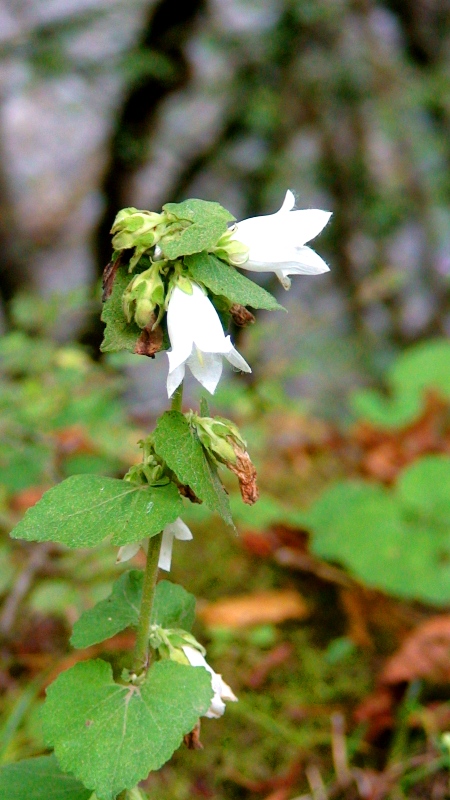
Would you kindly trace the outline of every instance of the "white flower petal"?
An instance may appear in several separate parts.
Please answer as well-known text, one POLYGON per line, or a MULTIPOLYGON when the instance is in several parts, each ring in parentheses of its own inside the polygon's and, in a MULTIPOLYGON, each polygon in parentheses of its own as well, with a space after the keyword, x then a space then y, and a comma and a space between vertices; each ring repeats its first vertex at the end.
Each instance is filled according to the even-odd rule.
POLYGON ((205 712, 204 716, 208 718, 213 718, 217 719, 221 717, 224 713, 226 709, 225 704, 217 693, 215 693, 212 699, 209 709, 205 712))
POLYGON ((200 352, 195 349, 187 363, 193 375, 201 384, 208 391, 213 395, 219 382, 222 372, 222 354, 200 352))
POLYGON ((204 352, 215 353, 225 353, 228 348, 222 324, 216 310, 211 302, 197 285, 193 284, 195 306, 193 303, 194 325, 193 340, 198 349, 204 352))
POLYGON ((282 206, 278 212, 275 213, 279 214, 288 211, 293 209, 295 205, 295 196, 291 190, 287 190, 282 206))
POLYGON ((179 366, 175 368, 171 373, 169 370, 167 381, 167 387, 168 397, 171 398, 173 394, 183 380, 185 376, 185 365, 184 363, 179 366))
POLYGON ((275 274, 285 290, 288 291, 291 287, 291 281, 289 277, 288 278, 286 273, 285 275, 283 270, 274 269, 275 274))
POLYGON ((332 214, 327 211, 316 209, 305 209, 303 210, 294 210, 287 215, 289 228, 292 236, 292 240, 299 246, 315 238, 321 232, 328 222, 332 214))
POLYGON ((123 563, 129 560, 136 555, 141 547, 141 542, 137 542, 124 545, 119 548, 116 560, 116 564, 123 563))
POLYGON ((307 274, 311 275, 324 273, 329 271, 329 267, 326 263, 315 251, 308 247, 305 246, 297 250, 298 255, 295 263, 291 263, 286 265, 283 264, 279 265, 285 272, 285 274, 307 274), (289 269, 289 273, 285 271, 289 269))
POLYGON ((170 531, 168 531, 166 526, 163 532, 161 545, 158 564, 158 567, 166 571, 170 571, 172 554, 174 534, 170 531))
POLYGON ((203 715, 210 718, 217 718, 223 715, 225 708, 225 700, 237 701, 237 699, 228 685, 223 681, 222 677, 213 670, 199 651, 188 645, 181 647, 192 666, 205 668, 211 675, 211 684, 214 694, 210 707, 203 715))
POLYGON ((179 516, 173 523, 166 524, 165 530, 170 530, 172 533, 175 539, 180 540, 187 541, 193 539, 193 535, 189 528, 179 516))
POLYGON ((223 680, 221 675, 219 675, 221 682, 221 687, 220 694, 223 700, 227 701, 238 702, 238 699, 233 692, 228 684, 226 684, 223 680))
POLYGON ((159 568, 170 572, 173 546, 173 542, 174 538, 181 540, 189 540, 193 538, 191 532, 186 524, 178 517, 174 522, 166 525, 163 531, 162 539, 158 564, 159 568))
POLYGON ((188 645, 183 645, 182 649, 188 659, 191 666, 198 667, 204 667, 211 674, 213 674, 213 670, 206 661, 204 657, 200 652, 200 651, 193 647, 188 645))
POLYGON ((181 346, 172 347, 172 349, 167 352, 169 363, 169 371, 174 372, 178 368, 185 363, 187 359, 190 355, 192 351, 192 342, 188 348, 185 341, 181 346))
POLYGON ((231 363, 234 367, 243 372, 251 373, 252 370, 245 360, 233 346, 230 351, 226 355, 227 360, 231 363))

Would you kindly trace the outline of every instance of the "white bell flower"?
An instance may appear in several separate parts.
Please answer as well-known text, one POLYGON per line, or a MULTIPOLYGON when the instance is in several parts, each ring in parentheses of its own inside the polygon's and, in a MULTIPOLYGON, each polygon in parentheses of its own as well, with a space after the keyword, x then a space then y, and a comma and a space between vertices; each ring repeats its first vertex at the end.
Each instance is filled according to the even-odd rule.
POLYGON ((229 686, 223 681, 222 676, 214 672, 201 653, 195 648, 185 644, 182 649, 190 664, 195 667, 204 667, 211 675, 211 683, 214 694, 210 707, 204 716, 211 718, 218 718, 223 715, 226 706, 224 701, 231 701, 236 702, 237 698, 234 694, 229 686))
POLYGON ((167 316, 167 324, 171 347, 168 353, 169 363, 169 372, 167 380, 167 394, 170 398, 184 378, 186 363, 193 375, 212 395, 221 377, 223 355, 236 368, 245 372, 251 372, 251 368, 234 347, 229 336, 225 336, 218 314, 213 305, 199 285, 192 282, 192 295, 175 286, 169 301, 167 316))
POLYGON ((295 202, 294 194, 288 189, 281 209, 274 214, 250 218, 237 223, 232 238, 249 248, 248 260, 240 266, 244 269, 257 272, 274 271, 285 289, 289 289, 291 284, 288 274, 317 274, 329 271, 329 267, 317 253, 305 244, 318 235, 330 219, 331 212, 316 209, 294 210, 295 202))
MULTIPOLYGON (((185 541, 193 539, 191 531, 179 516, 173 523, 167 524, 163 530, 162 540, 158 563, 158 567, 166 571, 170 571, 173 545, 173 540, 176 539, 185 541)), ((148 538, 139 542, 127 544, 119 548, 116 563, 122 563, 128 561, 138 552, 141 547, 146 553, 148 549, 148 538)))

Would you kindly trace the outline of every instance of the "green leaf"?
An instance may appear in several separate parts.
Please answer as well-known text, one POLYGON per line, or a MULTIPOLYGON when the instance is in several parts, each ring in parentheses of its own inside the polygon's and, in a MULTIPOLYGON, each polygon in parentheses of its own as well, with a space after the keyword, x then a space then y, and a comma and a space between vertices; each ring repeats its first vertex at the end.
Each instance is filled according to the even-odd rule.
POLYGON ((184 735, 193 729, 199 718, 208 709, 212 696, 211 677, 205 669, 167 661, 157 662, 150 669, 144 684, 137 686, 117 684, 113 678, 111 666, 104 661, 96 660, 81 663, 61 674, 47 691, 47 699, 42 712, 43 729, 47 743, 54 747, 56 756, 62 768, 73 772, 86 786, 95 791, 99 800, 113 800, 122 790, 132 788, 151 771, 159 769, 180 745, 184 735))
POLYGON ((375 390, 362 390, 354 393, 352 397, 352 405, 357 414, 364 417, 374 424, 386 428, 397 428, 412 423, 422 412, 426 390, 432 390, 445 399, 450 399, 450 342, 445 339, 436 339, 414 345, 396 358, 387 375, 387 381, 390 391, 388 397, 375 390))
POLYGON ((407 469, 394 490, 359 482, 338 483, 326 490, 304 517, 304 521, 313 533, 312 550, 319 557, 338 562, 345 566, 359 579, 368 585, 405 598, 416 599, 439 605, 450 601, 450 536, 447 529, 450 516, 449 486, 450 482, 450 459, 442 457, 428 457, 407 469))
POLYGON ((130 570, 121 575, 114 585, 110 596, 82 614, 73 627, 73 631, 70 641, 73 646, 77 648, 88 647, 111 637, 128 627, 137 627, 138 623, 144 573, 137 570, 130 570))
POLYGON ((441 524, 450 529, 450 457, 443 455, 428 455, 415 462, 402 473, 398 482, 396 492, 398 497, 406 511, 415 514, 418 518, 428 520, 437 527, 441 524))
POLYGON ((106 323, 103 341, 100 349, 104 352, 114 352, 123 350, 127 350, 133 353, 136 351, 137 343, 143 332, 134 322, 128 323, 124 314, 122 302, 123 294, 131 279, 126 266, 123 265, 118 267, 115 276, 111 295, 104 304, 101 317, 102 321, 106 323))
POLYGON ((190 426, 182 413, 175 411, 169 411, 164 413, 158 421, 154 434, 154 446, 156 451, 166 462, 183 484, 189 485, 199 499, 203 500, 210 509, 218 512, 227 524, 233 525, 229 505, 228 497, 218 476, 216 468, 207 456, 196 433, 190 426))
POLYGON ((256 309, 277 310, 285 310, 272 295, 242 274, 234 267, 228 265, 213 255, 205 252, 201 252, 183 259, 193 279, 205 285, 213 294, 226 297, 230 302, 252 307, 256 309))
POLYGON ((61 771, 55 757, 51 755, 28 759, 4 766, 0 768, 0 797, 4 800, 90 800, 92 792, 80 783, 76 778, 61 771))
MULTIPOLYGON (((75 648, 84 648, 105 640, 128 627, 138 627, 144 573, 138 570, 131 570, 121 575, 114 585, 110 596, 82 614, 73 627, 71 643, 75 648)), ((174 627, 190 630, 194 622, 195 610, 195 598, 181 587, 168 581, 162 581, 157 584, 151 622, 167 628, 174 627)))
POLYGON ((189 222, 189 226, 168 237, 164 237, 159 243, 165 258, 174 259, 184 255, 188 255, 212 248, 227 229, 227 223, 236 219, 218 203, 195 199, 190 199, 180 203, 169 203, 163 206, 163 210, 173 215, 179 220, 189 222))
POLYGON ((163 580, 157 584, 154 604, 152 614, 152 623, 156 623, 165 628, 179 628, 190 631, 194 622, 195 616, 195 597, 180 586, 169 581, 163 580))
POLYGON ((89 547, 98 545, 106 536, 111 536, 111 544, 122 545, 156 535, 169 523, 174 521, 182 512, 182 500, 174 483, 156 487, 142 486, 118 479, 89 475, 79 475, 70 477, 45 493, 39 502, 30 508, 11 534, 15 538, 20 538, 30 541, 54 541, 72 547, 89 547))

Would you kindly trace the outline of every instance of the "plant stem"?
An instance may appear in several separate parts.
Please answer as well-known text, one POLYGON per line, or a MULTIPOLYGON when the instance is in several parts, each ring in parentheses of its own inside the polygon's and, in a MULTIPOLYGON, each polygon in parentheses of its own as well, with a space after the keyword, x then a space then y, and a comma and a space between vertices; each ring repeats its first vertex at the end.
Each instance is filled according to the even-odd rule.
MULTIPOLYGON (((147 668, 149 657, 148 653, 149 649, 148 640, 158 569, 158 563, 162 539, 162 532, 149 540, 146 566, 144 576, 144 580, 137 635, 133 659, 132 671, 138 675, 147 668)), ((182 411, 183 381, 173 394, 171 410, 182 411)))
POLYGON ((144 580, 137 635, 133 660, 132 671, 139 675, 148 666, 148 641, 150 624, 158 570, 158 563, 162 537, 162 533, 150 538, 148 548, 147 561, 144 576, 144 580))
POLYGON ((173 394, 172 399, 171 410, 173 410, 181 412, 182 408, 183 390, 183 383, 182 381, 173 394))

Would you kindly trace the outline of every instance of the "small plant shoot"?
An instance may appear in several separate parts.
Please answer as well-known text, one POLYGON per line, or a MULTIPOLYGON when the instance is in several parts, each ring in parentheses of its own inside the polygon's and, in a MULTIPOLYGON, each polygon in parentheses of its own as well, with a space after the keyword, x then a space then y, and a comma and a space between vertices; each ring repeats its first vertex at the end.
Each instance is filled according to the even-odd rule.
MULTIPOLYGON (((12 764, 0 771, 0 796, 20 800, 143 800, 145 794, 138 784, 165 763, 183 743, 194 750, 200 746, 200 717, 220 718, 227 703, 238 700, 229 686, 209 665, 203 645, 192 635, 196 599, 184 588, 158 576, 170 572, 174 542, 183 554, 192 535, 183 518, 188 503, 202 503, 234 529, 228 496, 221 479, 223 469, 229 469, 237 479, 243 502, 250 506, 258 500, 256 472, 242 435, 232 420, 211 416, 204 398, 198 410, 183 407, 183 381, 189 373, 212 395, 219 383, 226 362, 242 374, 252 370, 226 330, 231 319, 241 326, 254 321, 253 311, 283 309, 276 299, 242 272, 274 272, 286 290, 292 274, 318 274, 329 270, 322 258, 306 244, 324 228, 331 214, 318 210, 296 210, 294 194, 288 191, 279 212, 238 222, 218 203, 194 199, 164 205, 158 212, 126 208, 118 212, 111 229, 113 253, 104 275, 104 352, 127 350, 151 359, 166 359, 168 408, 140 443, 142 461, 131 466, 122 480, 91 474, 71 475, 45 493, 13 530, 12 537, 30 541, 59 543, 70 548, 92 548, 107 539, 111 547, 111 564, 127 562, 141 549, 147 556, 144 570, 121 571, 109 597, 82 614, 74 626, 71 643, 75 649, 96 645, 129 628, 135 632, 135 644, 120 675, 114 674, 110 663, 100 658, 82 661, 61 673, 48 688, 42 714, 45 743, 52 754, 12 764)), ((319 507, 310 519, 320 533, 318 548, 331 550, 319 507)), ((409 483, 405 482, 399 502, 407 502, 409 483)))

